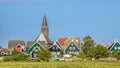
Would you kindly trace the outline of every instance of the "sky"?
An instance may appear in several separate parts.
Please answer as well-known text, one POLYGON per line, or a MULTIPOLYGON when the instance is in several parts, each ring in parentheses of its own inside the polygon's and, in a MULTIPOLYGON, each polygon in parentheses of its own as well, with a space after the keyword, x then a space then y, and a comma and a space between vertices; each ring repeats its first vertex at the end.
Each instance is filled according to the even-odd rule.
POLYGON ((65 37, 69 37, 71 36, 78 37, 82 40, 85 36, 89 35, 93 38, 95 42, 107 44, 109 42, 116 40, 120 40, 120 0, 0 0, 0 46, 5 47, 9 46, 8 45, 8 41, 11 40, 24 40, 25 42, 30 41, 34 41, 40 33, 43 16, 45 14, 46 14, 48 26, 49 26, 49 36, 51 40, 56 41, 57 41, 58 38, 65 37))

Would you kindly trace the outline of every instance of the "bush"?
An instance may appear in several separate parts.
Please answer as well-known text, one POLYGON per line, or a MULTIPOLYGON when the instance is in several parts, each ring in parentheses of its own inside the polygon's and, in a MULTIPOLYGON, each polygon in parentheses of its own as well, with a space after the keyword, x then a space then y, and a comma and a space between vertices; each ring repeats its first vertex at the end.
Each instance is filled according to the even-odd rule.
POLYGON ((85 59, 87 57, 86 54, 82 53, 81 53, 77 56, 80 58, 85 59))
POLYGON ((26 61, 27 59, 27 55, 23 54, 25 53, 20 53, 13 56, 13 58, 14 61, 26 61))
POLYGON ((37 54, 37 56, 40 60, 45 61, 49 61, 49 60, 51 57, 51 52, 47 50, 40 50, 37 54))
POLYGON ((13 59, 13 57, 11 56, 7 56, 3 58, 3 61, 12 61, 13 59))
POLYGON ((119 61, 120 59, 120 50, 116 50, 118 51, 113 51, 112 54, 112 56, 118 59, 119 61))

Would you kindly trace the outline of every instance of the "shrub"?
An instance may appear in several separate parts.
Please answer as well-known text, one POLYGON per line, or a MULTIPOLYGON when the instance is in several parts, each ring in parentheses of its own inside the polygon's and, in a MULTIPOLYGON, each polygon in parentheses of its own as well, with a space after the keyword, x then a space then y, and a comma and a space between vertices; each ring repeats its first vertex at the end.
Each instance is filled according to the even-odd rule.
POLYGON ((113 51, 112 54, 112 56, 118 59, 119 61, 120 59, 120 50, 116 50, 118 51, 113 51))
POLYGON ((11 56, 7 56, 3 58, 3 61, 12 61, 13 59, 13 57, 11 56))
POLYGON ((49 60, 51 57, 51 52, 48 50, 42 50, 38 52, 37 55, 38 58, 43 61, 49 61, 49 60))
POLYGON ((23 54, 25 53, 20 53, 13 56, 13 58, 14 61, 23 61, 27 60, 27 55, 23 54))

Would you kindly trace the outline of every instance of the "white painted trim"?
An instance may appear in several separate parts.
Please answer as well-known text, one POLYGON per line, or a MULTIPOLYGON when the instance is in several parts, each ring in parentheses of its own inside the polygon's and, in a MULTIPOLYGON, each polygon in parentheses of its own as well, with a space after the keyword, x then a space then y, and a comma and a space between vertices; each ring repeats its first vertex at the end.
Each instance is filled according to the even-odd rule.
POLYGON ((65 49, 66 52, 66 50, 70 45, 72 42, 73 42, 78 49, 79 50, 80 49, 72 40, 67 46, 65 49))
POLYGON ((16 47, 16 49, 19 45, 21 49, 22 46, 18 43, 16 47))
MULTIPOLYGON (((42 48, 45 48, 38 42, 36 42, 33 44, 32 45, 28 50, 32 48, 31 47, 37 43, 40 45, 41 45, 42 48)), ((32 50, 30 53, 30 55, 32 51, 33 52, 32 50)), ((33 50, 34 50, 34 49, 33 48, 33 50)))
POLYGON ((54 43, 51 47, 47 48, 49 49, 54 46, 56 45, 56 46, 60 48, 60 50, 62 50, 55 41, 54 43))
POLYGON ((116 43, 120 44, 118 41, 114 41, 114 43, 110 49, 111 52, 111 50, 114 46, 116 43))

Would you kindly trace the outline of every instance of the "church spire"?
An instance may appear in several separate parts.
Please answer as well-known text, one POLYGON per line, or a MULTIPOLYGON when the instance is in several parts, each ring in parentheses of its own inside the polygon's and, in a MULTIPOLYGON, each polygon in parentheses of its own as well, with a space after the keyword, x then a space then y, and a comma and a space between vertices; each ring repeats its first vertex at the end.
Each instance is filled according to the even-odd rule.
POLYGON ((48 27, 46 17, 45 13, 43 19, 42 24, 42 28, 47 28, 48 27))
POLYGON ((47 21, 45 13, 43 19, 42 24, 41 31, 47 38, 48 36, 49 31, 47 21))

